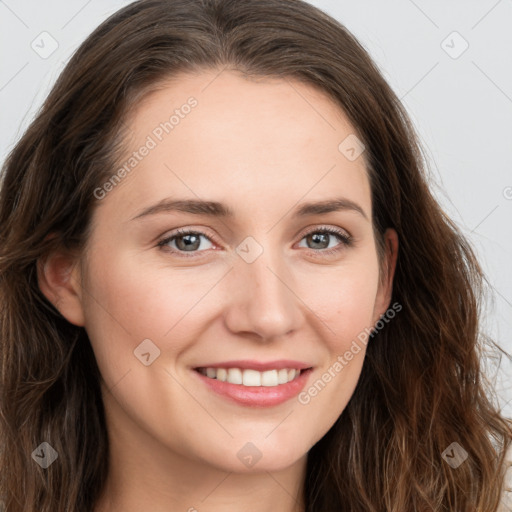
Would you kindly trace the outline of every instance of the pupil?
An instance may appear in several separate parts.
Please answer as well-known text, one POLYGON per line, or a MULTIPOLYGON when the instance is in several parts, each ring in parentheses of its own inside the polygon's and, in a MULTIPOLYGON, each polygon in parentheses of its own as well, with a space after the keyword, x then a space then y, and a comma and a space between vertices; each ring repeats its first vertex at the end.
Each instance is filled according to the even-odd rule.
POLYGON ((315 233, 311 235, 310 235, 312 239, 313 243, 318 244, 325 244, 325 247, 320 247, 325 249, 328 245, 328 236, 330 236, 326 233, 315 233))
POLYGON ((197 235, 191 234, 186 234, 188 235, 183 235, 178 238, 177 241, 177 246, 181 249, 189 249, 187 248, 197 249, 199 245, 199 238, 197 235), (191 242, 188 238, 195 238, 196 240, 191 242), (184 246, 180 247, 180 242, 184 241, 184 246))

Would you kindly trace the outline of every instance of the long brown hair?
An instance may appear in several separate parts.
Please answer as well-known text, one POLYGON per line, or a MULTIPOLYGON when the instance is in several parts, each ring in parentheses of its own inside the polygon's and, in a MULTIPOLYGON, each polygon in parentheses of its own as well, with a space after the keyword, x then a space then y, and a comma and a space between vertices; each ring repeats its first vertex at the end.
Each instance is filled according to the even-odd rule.
POLYGON ((297 0, 141 0, 124 7, 101 24, 82 44, 63 71, 33 122, 8 156, 2 172, 0 196, 0 289, 1 405, 0 496, 8 512, 91 512, 107 475, 109 450, 98 368, 85 330, 67 322, 39 290, 35 264, 48 252, 62 246, 82 252, 88 241, 91 214, 97 202, 93 191, 111 177, 124 147, 126 117, 139 98, 180 72, 231 68, 251 76, 301 80, 322 90, 343 110, 363 141, 371 187, 374 229, 379 243, 387 226, 396 229, 400 243, 392 300, 403 306, 399 314, 371 337, 362 373, 349 404, 331 429, 309 452, 304 492, 307 512, 496 511, 499 502, 504 472, 504 456, 512 435, 512 423, 501 415, 481 367, 485 339, 478 325, 486 279, 468 242, 433 198, 421 149, 408 115, 365 50, 341 24, 308 3, 297 0), (58 453, 58 460, 45 469, 36 464, 32 453, 45 441, 58 453), (441 455, 455 441, 469 454, 465 462, 454 470, 441 455))

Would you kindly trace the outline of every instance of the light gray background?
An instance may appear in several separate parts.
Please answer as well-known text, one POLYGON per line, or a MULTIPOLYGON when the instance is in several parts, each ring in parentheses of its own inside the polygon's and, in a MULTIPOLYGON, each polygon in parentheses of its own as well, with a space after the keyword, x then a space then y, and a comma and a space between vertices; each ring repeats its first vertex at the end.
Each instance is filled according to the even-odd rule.
MULTIPOLYGON (((512 352, 512 61, 512 0, 462 0, 454 1, 398 0, 385 2, 376 0, 310 0, 312 4, 324 10, 343 23, 369 51, 390 84, 404 103, 420 135, 435 181, 433 188, 436 197, 473 243, 494 290, 495 301, 489 303, 488 313, 483 317, 485 330, 508 351, 512 352)), ((0 162, 4 160, 8 152, 30 122, 60 72, 72 53, 91 31, 109 15, 130 2, 119 0, 0 0, 0 43, 2 64, 0 71, 0 162), (52 37, 58 46, 50 56, 37 54, 32 45, 41 53, 51 51, 52 37)), ((512 417, 512 365, 505 360, 497 376, 490 372, 489 377, 494 379, 504 413, 512 417)))

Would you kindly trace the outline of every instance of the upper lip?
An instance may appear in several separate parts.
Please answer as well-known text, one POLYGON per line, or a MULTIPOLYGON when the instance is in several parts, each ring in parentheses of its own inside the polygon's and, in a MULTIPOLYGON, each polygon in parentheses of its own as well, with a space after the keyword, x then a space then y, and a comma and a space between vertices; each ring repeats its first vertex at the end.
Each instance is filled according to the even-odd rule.
POLYGON ((210 367, 215 368, 230 368, 251 369, 259 371, 263 371, 275 369, 307 369, 312 367, 312 365, 307 363, 291 360, 278 360, 265 362, 253 360, 237 360, 206 364, 197 366, 194 368, 206 368, 210 367))

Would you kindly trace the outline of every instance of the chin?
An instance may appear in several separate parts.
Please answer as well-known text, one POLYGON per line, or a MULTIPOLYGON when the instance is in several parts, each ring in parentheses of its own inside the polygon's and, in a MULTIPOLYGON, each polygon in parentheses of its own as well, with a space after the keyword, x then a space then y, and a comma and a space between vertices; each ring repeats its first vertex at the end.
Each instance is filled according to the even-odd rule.
POLYGON ((307 455, 308 447, 306 446, 302 449, 292 437, 285 440, 277 438, 270 442, 270 435, 269 439, 260 441, 243 441, 237 442, 233 441, 228 449, 220 447, 221 455, 213 461, 210 453, 208 458, 210 464, 217 466, 224 471, 239 473, 249 473, 272 472, 282 471, 296 464, 307 455), (223 462, 219 467, 219 460, 223 462))

